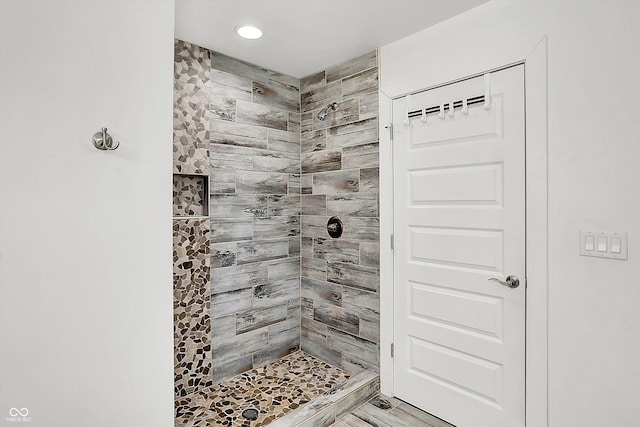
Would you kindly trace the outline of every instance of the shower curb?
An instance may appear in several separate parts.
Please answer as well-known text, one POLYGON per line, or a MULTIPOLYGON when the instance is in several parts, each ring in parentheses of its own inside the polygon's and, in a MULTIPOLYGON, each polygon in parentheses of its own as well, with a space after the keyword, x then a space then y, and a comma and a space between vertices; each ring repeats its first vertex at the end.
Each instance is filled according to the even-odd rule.
POLYGON ((351 412, 354 408, 379 392, 380 384, 378 372, 364 371, 354 376, 332 391, 313 400, 269 424, 268 427, 304 427, 327 426, 333 423, 341 416, 351 412))

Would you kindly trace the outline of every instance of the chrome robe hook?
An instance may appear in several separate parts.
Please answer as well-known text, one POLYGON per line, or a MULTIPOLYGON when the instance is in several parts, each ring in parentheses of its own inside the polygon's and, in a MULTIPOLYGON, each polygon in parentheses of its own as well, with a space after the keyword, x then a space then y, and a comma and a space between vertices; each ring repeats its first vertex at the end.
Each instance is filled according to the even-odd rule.
POLYGON ((107 133, 107 128, 103 127, 100 132, 96 132, 93 136, 92 140, 93 144, 97 149, 104 150, 114 150, 118 148, 120 142, 116 141, 114 142, 113 138, 107 133))

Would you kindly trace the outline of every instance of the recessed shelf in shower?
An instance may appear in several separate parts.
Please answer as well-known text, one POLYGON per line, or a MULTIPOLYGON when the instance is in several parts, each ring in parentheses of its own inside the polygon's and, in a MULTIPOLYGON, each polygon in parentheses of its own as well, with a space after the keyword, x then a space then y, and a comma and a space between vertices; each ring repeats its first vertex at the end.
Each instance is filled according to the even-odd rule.
POLYGON ((173 217, 199 217, 208 216, 208 177, 203 175, 191 175, 173 174, 173 217))

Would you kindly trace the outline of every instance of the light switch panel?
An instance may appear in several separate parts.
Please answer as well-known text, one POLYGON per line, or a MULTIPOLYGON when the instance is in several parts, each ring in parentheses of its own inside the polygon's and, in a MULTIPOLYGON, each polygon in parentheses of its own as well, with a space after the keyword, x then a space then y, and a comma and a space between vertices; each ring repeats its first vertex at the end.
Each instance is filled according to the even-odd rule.
POLYGON ((610 232, 588 231, 580 231, 580 255, 584 256, 624 260, 628 260, 627 249, 627 232, 610 232))

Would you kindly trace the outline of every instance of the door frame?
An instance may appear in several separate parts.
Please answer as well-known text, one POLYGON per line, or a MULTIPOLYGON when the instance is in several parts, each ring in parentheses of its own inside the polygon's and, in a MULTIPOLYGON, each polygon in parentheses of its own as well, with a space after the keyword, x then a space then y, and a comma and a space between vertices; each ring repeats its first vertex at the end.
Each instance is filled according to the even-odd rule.
MULTIPOLYGON (((492 59, 489 67, 485 66, 481 69, 468 70, 446 82, 423 88, 416 88, 415 92, 427 90, 516 64, 525 64, 525 146, 526 236, 535 236, 535 238, 526 238, 526 267, 527 291, 526 295, 525 406, 525 421, 528 426, 548 426, 548 237, 547 106, 547 42, 546 35, 534 43, 521 46, 510 52, 504 52, 492 59)), ((393 169, 393 153, 388 126, 392 121, 392 99, 405 96, 409 93, 391 96, 379 91, 380 203, 380 364, 381 392, 394 397, 394 361, 390 351, 394 336, 394 289, 393 252, 391 245, 394 224, 393 169)), ((381 68, 381 77, 384 78, 384 62, 381 68)))

